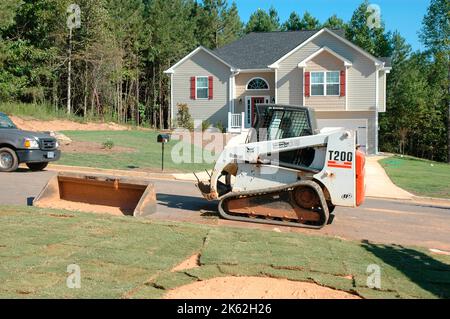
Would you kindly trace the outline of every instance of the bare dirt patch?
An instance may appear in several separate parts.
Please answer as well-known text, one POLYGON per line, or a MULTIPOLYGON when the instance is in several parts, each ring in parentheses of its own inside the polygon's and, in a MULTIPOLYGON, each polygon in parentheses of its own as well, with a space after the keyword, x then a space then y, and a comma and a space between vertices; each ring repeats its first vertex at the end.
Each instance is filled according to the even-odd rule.
POLYGON ((184 270, 196 268, 200 267, 199 263, 199 259, 200 255, 199 254, 195 254, 193 255, 172 269, 171 272, 183 271, 184 270))
POLYGON ((280 279, 259 277, 221 277, 208 280, 196 282, 171 290, 163 297, 167 299, 224 299, 228 298, 237 299, 337 299, 360 299, 360 297, 349 293, 325 287, 312 283, 292 281, 284 279, 280 279))
POLYGON ((132 153, 136 151, 134 148, 123 147, 119 146, 115 146, 111 149, 105 148, 102 144, 94 142, 77 141, 73 141, 68 145, 61 145, 61 152, 73 153, 96 154, 103 154, 126 153, 132 153))
POLYGON ((15 123, 17 127, 23 130, 40 131, 57 131, 72 130, 95 131, 110 130, 117 131, 128 130, 129 128, 112 122, 108 123, 79 123, 67 120, 54 120, 46 121, 31 119, 25 119, 15 116, 10 116, 11 120, 15 123))
POLYGON ((113 215, 118 216, 131 215, 134 213, 131 211, 124 211, 117 207, 91 204, 78 202, 67 201, 60 199, 47 199, 43 200, 39 203, 39 207, 48 208, 69 210, 72 211, 85 212, 100 213, 113 215))

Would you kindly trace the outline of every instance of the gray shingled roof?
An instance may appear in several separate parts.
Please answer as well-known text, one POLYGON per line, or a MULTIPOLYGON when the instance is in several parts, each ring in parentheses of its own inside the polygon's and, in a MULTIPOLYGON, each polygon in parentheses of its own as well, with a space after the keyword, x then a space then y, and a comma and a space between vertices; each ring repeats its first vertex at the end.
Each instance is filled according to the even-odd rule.
MULTIPOLYGON (((312 31, 271 32, 255 32, 247 34, 240 39, 213 51, 216 55, 234 67, 241 69, 262 69, 275 62, 289 52, 299 45, 304 42, 320 30, 314 30, 312 31)), ((340 36, 344 36, 343 30, 332 30, 340 36)))

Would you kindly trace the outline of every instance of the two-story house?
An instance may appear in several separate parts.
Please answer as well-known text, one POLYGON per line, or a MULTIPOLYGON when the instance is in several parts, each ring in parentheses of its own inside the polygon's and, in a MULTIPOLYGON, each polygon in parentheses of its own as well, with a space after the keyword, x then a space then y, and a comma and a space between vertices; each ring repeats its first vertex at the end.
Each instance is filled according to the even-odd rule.
POLYGON ((386 112, 386 75, 390 70, 389 59, 375 57, 344 38, 342 31, 325 29, 310 31, 251 33, 225 46, 212 51, 200 46, 164 72, 170 75, 171 85, 170 111, 172 120, 176 117, 177 105, 183 103, 188 104, 192 119, 207 120, 212 124, 221 122, 228 132, 240 131, 251 126, 255 105, 259 103, 274 103, 290 105, 303 105, 315 108, 318 128, 342 126, 357 131, 358 142, 367 153, 372 154, 378 152, 378 112, 386 112))

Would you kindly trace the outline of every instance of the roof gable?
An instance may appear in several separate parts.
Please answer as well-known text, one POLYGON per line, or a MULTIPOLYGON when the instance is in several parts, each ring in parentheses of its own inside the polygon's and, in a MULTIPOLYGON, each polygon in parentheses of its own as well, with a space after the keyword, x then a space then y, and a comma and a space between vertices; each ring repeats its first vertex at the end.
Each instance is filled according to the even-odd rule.
POLYGON ((371 60, 378 66, 384 66, 384 62, 380 60, 361 48, 354 44, 343 36, 339 35, 332 31, 326 28, 324 28, 317 32, 305 41, 287 53, 279 59, 269 65, 269 68, 278 68, 279 63, 286 59, 291 55, 299 50, 308 43, 317 37, 324 33, 327 33, 333 36, 352 48, 363 55, 371 60))
POLYGON ((167 74, 173 73, 176 68, 194 55, 200 51, 203 51, 214 57, 216 59, 232 69, 234 67, 225 61, 220 57, 213 52, 206 48, 202 46, 198 46, 195 50, 192 51, 187 55, 175 64, 168 69, 163 72, 167 74))
POLYGON ((298 64, 298 67, 306 67, 306 63, 313 59, 315 57, 319 55, 323 52, 327 52, 335 57, 340 60, 343 61, 345 66, 351 66, 352 64, 352 62, 345 58, 340 55, 334 51, 327 47, 323 47, 318 50, 306 58, 298 64))
POLYGON ((229 44, 214 50, 213 52, 232 65, 240 69, 267 69, 269 65, 307 40, 316 33, 320 31, 313 30, 311 31, 272 32, 252 32, 229 44))

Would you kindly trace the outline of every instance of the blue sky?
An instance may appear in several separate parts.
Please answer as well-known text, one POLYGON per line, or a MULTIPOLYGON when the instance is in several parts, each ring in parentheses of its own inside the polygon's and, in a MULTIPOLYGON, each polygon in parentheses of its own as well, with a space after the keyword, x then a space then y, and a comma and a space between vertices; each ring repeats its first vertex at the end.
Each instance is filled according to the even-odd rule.
MULTIPOLYGON (((244 22, 248 21, 250 15, 259 8, 267 10, 273 5, 277 10, 280 16, 280 20, 283 21, 287 19, 292 11, 296 11, 302 15, 304 11, 308 11, 322 22, 326 20, 331 15, 335 14, 346 21, 350 19, 353 12, 363 0, 260 0, 235 0, 238 7, 241 18, 244 22)), ((423 17, 430 2, 429 0, 374 0, 369 2, 380 6, 382 18, 385 23, 386 29, 391 31, 398 30, 401 34, 412 46, 413 50, 423 49, 418 37, 417 32, 420 30, 423 17)), ((229 0, 230 4, 233 1, 229 0)))

